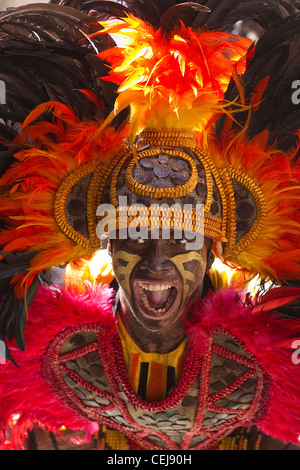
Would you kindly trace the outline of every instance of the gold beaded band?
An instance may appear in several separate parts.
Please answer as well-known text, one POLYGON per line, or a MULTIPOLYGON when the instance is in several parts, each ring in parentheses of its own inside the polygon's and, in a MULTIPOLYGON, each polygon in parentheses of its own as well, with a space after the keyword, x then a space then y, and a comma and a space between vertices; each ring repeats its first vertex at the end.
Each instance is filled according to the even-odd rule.
MULTIPOLYGON (((256 182, 256 181, 239 170, 232 168, 226 168, 230 176, 231 180, 235 179, 246 187, 253 197, 256 205, 257 211, 257 215, 253 224, 250 229, 243 238, 236 243, 230 250, 226 248, 225 255, 236 255, 248 247, 259 234, 261 231, 266 218, 267 211, 265 199, 261 189, 256 182)), ((233 212, 231 225, 236 224, 235 212, 233 212)))
POLYGON ((98 235, 100 238, 102 234, 109 236, 111 232, 131 227, 151 229, 151 227, 168 229, 173 230, 181 230, 187 232, 204 235, 210 238, 220 238, 222 234, 221 226, 222 220, 209 214, 201 214, 192 209, 189 213, 178 207, 170 208, 157 205, 153 205, 149 207, 140 205, 133 206, 123 206, 116 209, 112 207, 110 212, 107 212, 98 225, 98 235))
POLYGON ((226 245, 226 249, 229 253, 231 251, 236 241, 236 220, 235 213, 236 205, 233 188, 232 181, 229 172, 225 169, 220 169, 220 174, 223 185, 223 189, 225 196, 226 203, 223 207, 225 208, 225 213, 223 218, 225 227, 224 228, 226 235, 227 241, 226 245))
POLYGON ((196 149, 195 152, 204 167, 205 173, 207 193, 207 197, 204 210, 209 213, 213 199, 213 178, 219 192, 221 198, 222 208, 222 231, 223 237, 226 237, 226 223, 228 210, 227 203, 227 198, 222 177, 222 170, 216 168, 209 154, 204 151, 200 149, 196 149))
MULTIPOLYGON (((90 239, 81 234, 74 229, 68 222, 66 216, 66 202, 68 195, 75 184, 83 178, 95 171, 97 162, 92 162, 84 165, 79 168, 75 169, 72 173, 65 178, 61 184, 55 197, 54 206, 54 213, 56 221, 61 230, 71 239, 82 247, 87 249, 92 247, 90 239)), ((99 240, 97 240, 96 245, 100 246, 99 240)))
POLYGON ((161 146, 168 147, 181 147, 196 148, 197 144, 193 132, 190 132, 184 129, 169 129, 165 128, 160 129, 151 128, 145 129, 140 133, 138 142, 137 143, 137 150, 147 145, 151 145, 155 147, 161 146))

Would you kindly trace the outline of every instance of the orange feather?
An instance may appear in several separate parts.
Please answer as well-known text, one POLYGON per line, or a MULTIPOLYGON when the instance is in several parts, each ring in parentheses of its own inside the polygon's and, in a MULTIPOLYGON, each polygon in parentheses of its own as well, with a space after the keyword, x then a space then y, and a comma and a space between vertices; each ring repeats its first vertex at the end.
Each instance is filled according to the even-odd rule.
POLYGON ((110 80, 120 85, 114 112, 108 117, 107 124, 111 121, 116 113, 128 106, 132 106, 130 135, 133 143, 136 134, 144 127, 155 127, 157 123, 156 113, 163 121, 162 127, 179 127, 178 118, 184 121, 184 127, 201 131, 213 113, 223 111, 229 104, 222 101, 234 68, 240 73, 245 68, 245 55, 252 42, 248 39, 221 32, 200 31, 195 32, 181 24, 172 34, 166 37, 161 29, 155 30, 152 26, 131 15, 116 23, 101 23, 104 28, 99 34, 110 33, 120 37, 124 45, 102 52, 100 58, 108 60, 111 64, 110 80), (140 118, 145 113, 144 119, 140 118))
POLYGON ((5 173, 0 180, 0 185, 5 189, 0 197, 1 211, 1 217, 6 221, 9 228, 0 231, 0 246, 3 251, 11 251, 26 252, 35 250, 39 251, 31 260, 31 266, 27 273, 12 279, 19 297, 35 274, 53 266, 92 256, 90 250, 83 248, 62 232, 56 222, 54 215, 54 202, 57 191, 64 178, 81 165, 91 161, 96 161, 106 166, 124 144, 129 131, 125 126, 120 132, 112 128, 107 128, 99 132, 101 124, 97 121, 80 121, 71 108, 53 101, 49 101, 36 108, 23 123, 23 131, 16 140, 26 148, 14 155, 16 161, 5 173), (45 112, 52 113, 53 117, 52 122, 35 122, 38 117, 45 112), (29 145, 27 140, 29 135, 33 144, 29 145))

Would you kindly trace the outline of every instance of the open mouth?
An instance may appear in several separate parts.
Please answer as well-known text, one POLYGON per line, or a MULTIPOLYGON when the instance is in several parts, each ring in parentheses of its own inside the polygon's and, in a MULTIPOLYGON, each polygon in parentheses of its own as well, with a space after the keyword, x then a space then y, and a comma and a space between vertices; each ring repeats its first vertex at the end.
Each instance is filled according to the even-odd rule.
POLYGON ((136 300, 141 311, 148 316, 153 317, 160 317, 169 313, 174 305, 178 303, 178 288, 172 283, 153 282, 139 281, 135 281, 134 286, 134 291, 136 300))

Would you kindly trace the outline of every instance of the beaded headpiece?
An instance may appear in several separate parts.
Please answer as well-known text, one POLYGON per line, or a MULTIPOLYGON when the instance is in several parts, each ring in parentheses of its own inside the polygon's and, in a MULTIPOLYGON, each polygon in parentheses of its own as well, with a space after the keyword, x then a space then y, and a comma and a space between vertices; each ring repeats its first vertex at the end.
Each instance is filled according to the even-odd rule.
POLYGON ((134 205, 146 207, 139 214, 139 226, 149 226, 156 222, 162 228, 166 215, 159 206, 178 207, 171 214, 171 226, 195 232, 202 230, 205 236, 219 242, 215 249, 224 260, 255 274, 278 279, 292 275, 298 269, 294 258, 282 266, 280 259, 276 260, 281 237, 287 246, 290 236, 298 232, 295 209, 284 204, 284 199, 296 194, 297 168, 289 169, 288 159, 273 146, 268 145, 267 133, 263 132, 251 140, 247 134, 251 115, 259 103, 267 84, 263 79, 256 92, 246 98, 238 75, 245 70, 250 41, 232 34, 200 31, 196 32, 182 24, 168 35, 139 19, 131 15, 117 22, 103 23, 105 29, 100 32, 120 36, 123 45, 101 53, 99 57, 111 61, 112 69, 107 79, 119 85, 119 93, 114 110, 100 127, 100 134, 116 115, 129 106, 131 110, 128 134, 130 145, 121 149, 107 165, 97 163, 93 171, 87 165, 84 174, 77 170, 64 180, 57 193, 55 216, 62 230, 85 247, 100 247, 98 226, 97 207, 102 204, 111 204, 117 211, 117 229, 121 218, 119 212, 120 198, 125 198, 125 225, 132 223, 133 216, 129 209, 134 205), (88 205, 80 211, 87 230, 81 232, 74 223, 69 208, 78 207, 76 192, 80 186, 88 205), (231 78, 239 93, 231 100, 226 99, 225 91, 231 78), (197 204, 204 208, 204 223, 197 226, 197 204), (185 205, 191 207, 192 217, 185 221, 180 210, 185 205), (286 192, 283 196, 283 185, 286 192))
MULTIPOLYGON (((226 242, 228 238, 234 242, 245 238, 258 216, 260 220, 255 224, 261 224, 264 215, 262 195, 250 177, 245 185, 243 174, 236 175, 236 183, 229 185, 232 175, 219 170, 208 153, 197 143, 194 131, 202 131, 213 112, 225 112, 230 103, 222 102, 224 91, 235 66, 243 70, 243 59, 250 40, 241 39, 229 34, 221 33, 216 37, 211 33, 203 33, 198 36, 190 29, 182 27, 177 33, 167 38, 159 37, 150 26, 138 19, 130 16, 116 27, 115 23, 104 31, 123 34, 123 28, 133 28, 124 34, 129 40, 127 48, 121 52, 124 60, 119 66, 115 64, 111 79, 122 82, 115 107, 118 111, 129 105, 132 109, 129 133, 132 142, 139 132, 138 145, 130 147, 116 156, 107 168, 95 168, 91 178, 91 169, 87 166, 83 178, 81 169, 67 178, 59 189, 56 198, 56 218, 64 232, 84 246, 97 246, 99 242, 96 232, 97 221, 95 217, 97 207, 104 203, 111 203, 117 210, 121 195, 128 201, 127 214, 132 205, 152 206, 152 218, 147 211, 139 216, 139 224, 149 225, 157 219, 161 227, 163 216, 161 212, 154 213, 153 204, 179 205, 179 209, 183 204, 192 206, 192 217, 187 226, 179 210, 178 219, 175 211, 173 215, 172 227, 178 222, 186 230, 196 231, 196 204, 204 205, 204 224, 206 236, 226 242), (87 197, 89 212, 89 232, 78 228, 78 218, 74 220, 72 213, 73 206, 85 217, 88 208, 81 207, 75 194, 80 186, 87 197), (236 231, 235 214, 229 212, 230 198, 234 198, 244 192, 244 204, 247 223, 239 223, 236 231), (209 67, 215 70, 213 78, 207 74, 209 67), (201 54, 207 54, 205 63, 201 54)), ((100 55, 119 64, 119 49, 115 48, 100 55)), ((127 218, 130 225, 132 216, 127 218)))

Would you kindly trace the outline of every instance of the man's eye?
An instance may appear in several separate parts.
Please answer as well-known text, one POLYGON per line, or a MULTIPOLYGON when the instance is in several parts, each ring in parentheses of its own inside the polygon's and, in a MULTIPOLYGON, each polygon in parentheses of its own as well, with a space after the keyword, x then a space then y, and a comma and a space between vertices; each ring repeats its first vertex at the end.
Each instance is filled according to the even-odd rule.
POLYGON ((181 239, 175 239, 176 244, 185 244, 189 241, 187 239, 183 238, 181 239))
POLYGON ((134 238, 134 239, 129 237, 129 239, 128 239, 130 243, 137 244, 144 244, 145 242, 145 240, 141 238, 134 238))

